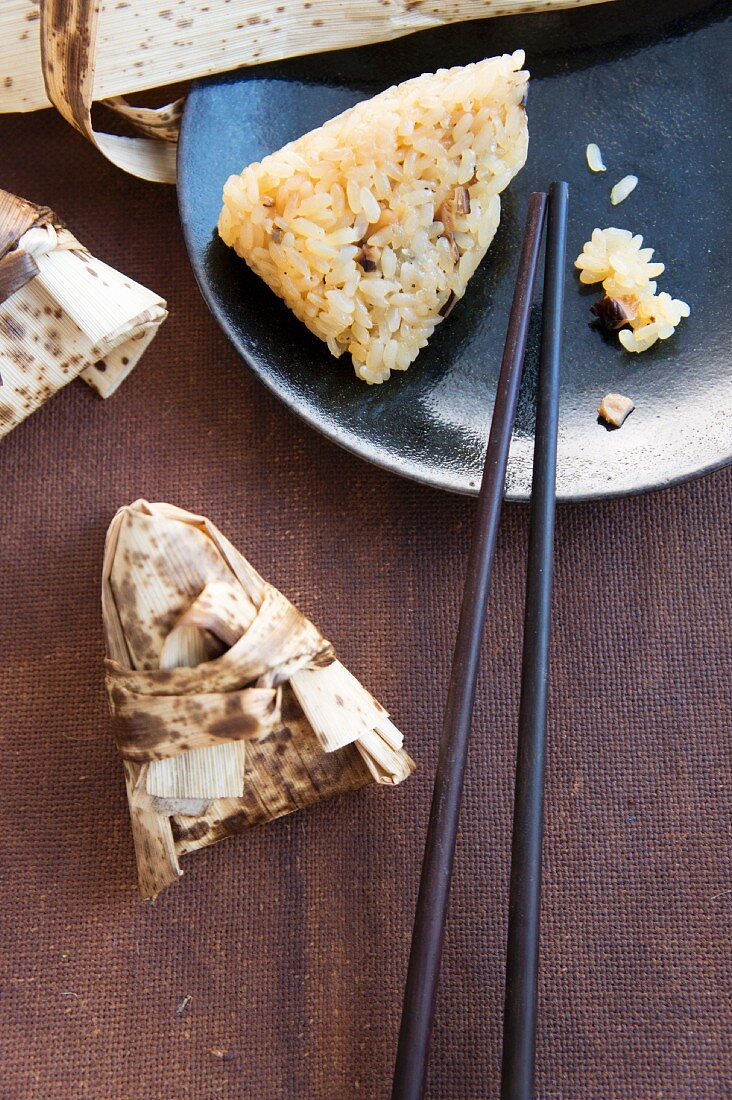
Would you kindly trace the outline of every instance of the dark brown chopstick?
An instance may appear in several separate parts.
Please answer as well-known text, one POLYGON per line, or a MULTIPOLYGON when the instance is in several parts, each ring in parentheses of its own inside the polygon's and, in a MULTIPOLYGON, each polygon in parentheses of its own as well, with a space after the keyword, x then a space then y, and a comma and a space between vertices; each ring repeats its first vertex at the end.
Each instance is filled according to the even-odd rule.
POLYGON ((490 578, 504 488, 510 442, 522 375, 529 317, 545 219, 546 194, 533 193, 530 200, 515 289, 490 430, 451 673, 413 931, 391 1100, 420 1100, 424 1092, 456 836, 490 578))
POLYGON ((537 398, 519 722, 515 787, 506 974, 501 1099, 506 1100, 533 1100, 534 1083, 543 811, 552 579, 559 386, 566 245, 568 189, 565 182, 550 185, 544 285, 541 347, 537 398))

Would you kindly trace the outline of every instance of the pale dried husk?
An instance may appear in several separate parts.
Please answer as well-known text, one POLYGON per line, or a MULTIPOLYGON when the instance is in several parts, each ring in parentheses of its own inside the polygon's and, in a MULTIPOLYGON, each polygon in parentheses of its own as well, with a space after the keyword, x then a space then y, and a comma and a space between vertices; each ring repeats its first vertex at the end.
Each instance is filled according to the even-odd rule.
POLYGON ((182 9, 164 0, 133 0, 122 4, 97 0, 40 0, 40 10, 34 0, 4 0, 0 7, 0 70, 6 82, 0 94, 1 111, 29 111, 53 103, 70 122, 118 166, 135 175, 159 182, 175 181, 175 148, 180 102, 157 110, 130 107, 121 97, 134 92, 252 64, 389 40, 423 29, 476 18, 575 8, 604 0, 486 0, 478 6, 473 0, 439 0, 429 5, 405 0, 314 0, 305 6, 301 0, 284 0, 277 5, 257 0, 238 0, 230 4, 188 0, 182 9), (144 137, 127 138, 94 131, 91 121, 92 101, 104 101, 124 115, 144 137))
POLYGON ((78 376, 104 398, 110 396, 134 367, 168 313, 164 299, 92 256, 73 236, 54 213, 0 189, 0 438, 60 389, 78 376))
POLYGON ((265 582, 209 520, 168 505, 138 501, 118 512, 109 528, 104 559, 102 600, 107 652, 106 679, 118 749, 123 756, 141 892, 151 898, 180 875, 179 856, 232 833, 308 805, 330 795, 375 782, 394 786, 409 775, 413 766, 386 711, 337 660, 329 643, 281 593, 265 582))

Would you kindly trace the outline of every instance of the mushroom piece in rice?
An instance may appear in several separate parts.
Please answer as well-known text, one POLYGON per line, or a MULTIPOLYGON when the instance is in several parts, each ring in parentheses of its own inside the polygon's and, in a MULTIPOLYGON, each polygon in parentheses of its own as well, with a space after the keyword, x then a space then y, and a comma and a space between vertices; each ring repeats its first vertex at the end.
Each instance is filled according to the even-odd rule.
POLYGON ((385 381, 393 370, 406 370, 465 289, 493 239, 500 219, 500 194, 527 160, 528 132, 523 102, 528 79, 522 50, 512 54, 417 77, 364 101, 226 181, 218 233, 320 339, 326 342, 334 357, 349 351, 358 377, 371 384, 385 381))
POLYGON ((627 417, 635 408, 634 402, 627 396, 616 393, 607 393, 598 408, 598 415, 610 426, 617 428, 621 427, 627 417))

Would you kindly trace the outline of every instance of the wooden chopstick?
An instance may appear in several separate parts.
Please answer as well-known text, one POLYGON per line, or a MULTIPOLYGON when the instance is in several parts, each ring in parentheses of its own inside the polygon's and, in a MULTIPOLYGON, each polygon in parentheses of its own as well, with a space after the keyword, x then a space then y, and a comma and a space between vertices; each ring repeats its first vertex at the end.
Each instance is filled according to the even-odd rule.
POLYGON ((559 182, 550 186, 544 283, 541 346, 537 399, 523 649, 512 846, 504 1018, 501 1100, 533 1100, 534 1085, 543 809, 552 582, 559 385, 565 265, 568 194, 567 183, 559 182))
POLYGON ((504 488, 508 456, 523 367, 529 317, 545 219, 546 194, 537 192, 531 195, 489 437, 452 666, 412 938, 391 1100, 420 1100, 424 1092, 456 836, 490 578, 504 488))

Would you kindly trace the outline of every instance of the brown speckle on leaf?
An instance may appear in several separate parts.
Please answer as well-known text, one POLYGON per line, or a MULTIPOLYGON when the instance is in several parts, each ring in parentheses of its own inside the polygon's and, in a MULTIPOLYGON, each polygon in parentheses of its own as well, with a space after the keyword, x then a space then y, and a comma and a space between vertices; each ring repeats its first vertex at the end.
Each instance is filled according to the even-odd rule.
POLYGON ((11 88, 13 85, 13 81, 12 77, 9 76, 5 77, 5 78, 3 83, 5 88, 11 88))
POLYGON ((223 718, 209 726, 208 731, 213 737, 229 740, 245 739, 255 733, 259 727, 258 721, 250 715, 239 713, 230 718, 223 718))
POLYGON ((103 359, 98 361, 96 361, 94 365, 96 369, 103 373, 106 371, 106 363, 103 359))
POLYGON ((15 318, 8 315, 0 316, 0 331, 10 338, 20 340, 24 338, 26 334, 26 329, 24 325, 15 318))
POLYGON ((187 841, 193 842, 200 839, 206 835, 208 831, 208 824, 204 821, 197 821, 189 826, 181 826, 176 823, 175 830, 175 839, 182 842, 187 841))
POLYGON ((40 12, 37 10, 29 12, 26 16, 26 21, 30 22, 38 20, 40 17, 40 12))

